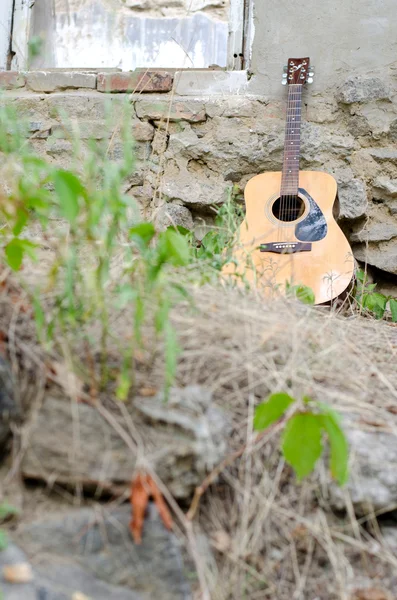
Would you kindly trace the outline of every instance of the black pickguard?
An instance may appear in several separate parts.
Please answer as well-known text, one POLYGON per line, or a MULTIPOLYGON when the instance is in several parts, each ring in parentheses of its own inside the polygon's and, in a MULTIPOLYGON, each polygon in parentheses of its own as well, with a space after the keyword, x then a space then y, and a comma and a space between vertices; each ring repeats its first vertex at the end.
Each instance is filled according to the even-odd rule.
POLYGON ((321 240, 327 235, 327 223, 321 210, 313 199, 303 188, 299 188, 299 193, 305 197, 309 204, 309 212, 306 218, 298 223, 295 228, 295 235, 297 239, 303 242, 312 242, 321 240))

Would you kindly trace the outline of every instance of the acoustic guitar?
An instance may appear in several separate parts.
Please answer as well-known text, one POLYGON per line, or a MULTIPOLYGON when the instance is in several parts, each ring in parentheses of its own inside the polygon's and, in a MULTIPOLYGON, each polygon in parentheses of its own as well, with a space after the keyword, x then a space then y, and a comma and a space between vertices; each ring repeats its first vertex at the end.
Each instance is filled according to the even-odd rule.
POLYGON ((307 286, 313 291, 316 304, 327 302, 338 296, 348 287, 354 272, 354 259, 349 243, 334 219, 333 210, 337 192, 337 183, 330 174, 313 171, 299 171, 302 92, 305 83, 312 83, 314 73, 307 58, 290 58, 284 72, 282 83, 288 84, 288 94, 284 150, 282 172, 268 172, 255 176, 247 182, 245 192, 246 216, 239 230, 232 261, 225 265, 223 272, 229 275, 242 275, 263 292, 265 296, 284 294, 293 286, 307 286))

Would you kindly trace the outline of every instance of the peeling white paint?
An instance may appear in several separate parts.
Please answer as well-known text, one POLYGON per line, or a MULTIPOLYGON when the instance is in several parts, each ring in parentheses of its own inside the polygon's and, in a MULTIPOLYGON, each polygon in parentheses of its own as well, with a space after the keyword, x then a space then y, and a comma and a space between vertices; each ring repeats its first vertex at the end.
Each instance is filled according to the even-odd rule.
POLYGON ((10 45, 11 25, 12 21, 12 8, 13 0, 0 0, 0 70, 5 70, 7 67, 8 54, 10 45))
POLYGON ((34 0, 15 0, 14 9, 14 15, 12 37, 12 49, 14 54, 11 65, 12 70, 23 70, 28 68, 28 44, 30 25, 30 19, 32 8, 34 4, 34 0))
POLYGON ((174 18, 137 16, 136 12, 111 10, 106 3, 99 0, 85 0, 83 7, 75 12, 56 12, 50 23, 46 14, 47 22, 40 23, 35 18, 35 32, 52 31, 51 47, 47 46, 45 56, 35 63, 35 68, 58 68, 117 67, 127 71, 140 67, 205 68, 212 64, 226 66, 227 56, 227 36, 228 26, 226 22, 212 18, 200 12, 191 16, 174 18))

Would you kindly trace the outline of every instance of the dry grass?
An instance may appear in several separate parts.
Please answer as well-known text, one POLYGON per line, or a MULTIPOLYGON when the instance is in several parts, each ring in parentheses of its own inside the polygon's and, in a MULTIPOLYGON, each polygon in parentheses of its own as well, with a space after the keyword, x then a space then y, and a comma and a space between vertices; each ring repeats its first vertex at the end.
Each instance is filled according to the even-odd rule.
MULTIPOLYGON (((192 527, 177 506, 182 535, 186 534, 201 576, 201 591, 196 598, 219 600, 268 599, 320 600, 351 599, 351 589, 360 584, 391 590, 393 575, 397 569, 397 559, 370 535, 367 518, 359 522, 351 509, 342 515, 334 515, 328 504, 328 476, 324 464, 320 465, 316 475, 298 486, 290 469, 280 457, 278 449, 278 429, 274 430, 258 444, 254 444, 252 417, 255 404, 273 391, 288 390, 296 399, 305 394, 330 404, 342 414, 352 415, 357 424, 369 428, 373 424, 397 435, 397 415, 391 410, 397 398, 397 327, 356 316, 342 316, 327 308, 311 308, 281 298, 263 305, 254 295, 231 290, 204 287, 191 289, 195 309, 179 306, 172 316, 183 351, 178 368, 177 385, 200 383, 213 391, 215 402, 226 410, 233 422, 233 433, 230 440, 230 453, 246 445, 243 456, 225 469, 203 498, 192 527), (208 533, 212 549, 199 545, 199 531, 208 533)), ((37 378, 38 368, 46 358, 34 339, 34 328, 29 314, 22 312, 24 300, 12 301, 14 291, 9 287, 2 296, 1 327, 9 332, 11 359, 26 394, 34 371, 36 390, 43 392, 43 379, 37 378)), ((152 351, 150 366, 138 373, 138 384, 160 384, 163 374, 161 352, 152 351)), ((129 317, 112 320, 113 333, 121 338, 129 317)))

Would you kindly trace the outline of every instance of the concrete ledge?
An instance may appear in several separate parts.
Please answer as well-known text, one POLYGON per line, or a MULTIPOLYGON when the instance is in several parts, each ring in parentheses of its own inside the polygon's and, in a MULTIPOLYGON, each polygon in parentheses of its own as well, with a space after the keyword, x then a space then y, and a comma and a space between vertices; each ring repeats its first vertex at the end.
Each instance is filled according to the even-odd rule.
POLYGON ((173 75, 166 71, 155 71, 136 71, 128 73, 99 73, 97 77, 97 90, 100 92, 116 93, 149 92, 167 92, 171 91, 173 84, 173 75))
POLYGON ((27 74, 27 85, 31 90, 39 92, 53 92, 58 90, 83 88, 94 89, 96 88, 97 77, 95 74, 80 72, 33 71, 28 73, 27 74))
POLYGON ((174 90, 176 95, 184 96, 189 95, 206 95, 210 96, 217 95, 229 95, 242 94, 248 91, 248 79, 246 71, 212 71, 207 69, 200 71, 190 71, 189 69, 184 71, 179 71, 175 73, 175 79, 174 90))
POLYGON ((137 69, 132 72, 125 72, 115 69, 109 69, 97 70, 88 68, 75 70, 59 69, 52 69, 23 73, 11 71, 0 71, 0 89, 11 90, 27 87, 30 91, 42 93, 50 93, 74 89, 83 89, 96 90, 102 93, 135 93, 139 94, 152 93, 166 94, 172 91, 178 96, 208 96, 231 96, 242 95, 248 92, 248 77, 246 71, 233 71, 202 69, 170 70, 160 69, 137 69))
POLYGON ((26 82, 26 78, 24 74, 19 72, 11 71, 0 71, 0 89, 4 89, 7 90, 21 88, 25 86, 26 82))

